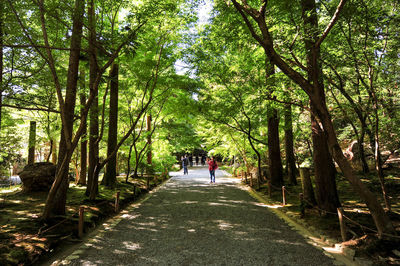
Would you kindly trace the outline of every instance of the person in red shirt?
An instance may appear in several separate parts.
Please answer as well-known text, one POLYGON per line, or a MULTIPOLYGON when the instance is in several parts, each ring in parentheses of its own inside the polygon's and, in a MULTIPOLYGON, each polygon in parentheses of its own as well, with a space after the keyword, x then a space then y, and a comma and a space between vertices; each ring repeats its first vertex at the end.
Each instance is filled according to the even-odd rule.
POLYGON ((207 162, 209 166, 210 177, 211 181, 210 183, 215 183, 215 171, 218 167, 218 166, 214 158, 215 157, 211 157, 211 158, 212 159, 208 158, 207 162))

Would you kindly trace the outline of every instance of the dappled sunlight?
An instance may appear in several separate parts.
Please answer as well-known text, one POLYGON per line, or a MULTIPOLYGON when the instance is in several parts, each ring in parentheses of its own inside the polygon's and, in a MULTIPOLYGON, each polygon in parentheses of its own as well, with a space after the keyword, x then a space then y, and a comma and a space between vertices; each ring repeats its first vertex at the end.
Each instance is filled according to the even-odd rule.
POLYGON ((367 209, 353 208, 351 209, 347 208, 346 207, 345 212, 356 213, 360 213, 369 215, 370 213, 371 212, 367 209))
POLYGON ((215 202, 211 202, 207 204, 210 206, 230 206, 230 205, 222 203, 215 202))
POLYGON ((284 206, 276 204, 275 205, 273 204, 268 204, 262 203, 253 202, 253 205, 261 207, 271 208, 274 209, 281 208, 284 206))
POLYGON ((113 252, 114 254, 121 255, 127 254, 128 252, 123 250, 117 249, 116 248, 113 252))
POLYGON ((243 204, 247 202, 243 201, 229 200, 220 199, 219 201, 222 202, 226 203, 239 204, 243 204))
POLYGON ((105 248, 103 244, 102 246, 102 242, 104 241, 95 241, 97 242, 88 245, 86 246, 96 249, 98 251, 103 250, 105 248))
MULTIPOLYGON (((294 233, 287 234, 291 231, 289 227, 267 209, 282 207, 278 205, 269 205, 256 202, 248 193, 239 188, 237 181, 230 178, 216 178, 217 184, 209 184, 207 171, 201 171, 197 174, 189 169, 189 175, 175 177, 170 180, 154 194, 129 212, 121 215, 122 220, 115 226, 111 226, 102 236, 93 241, 88 253, 77 263, 81 265, 88 261, 95 262, 99 256, 107 256, 108 261, 117 261, 121 258, 128 258, 129 264, 144 265, 148 264, 187 265, 213 264, 216 257, 223 258, 226 265, 239 264, 251 261, 256 257, 264 261, 264 254, 275 253, 277 249, 284 253, 294 247, 307 253, 310 248, 305 239, 294 233)), ((304 254, 297 254, 302 259, 304 254)))
POLYGON ((20 204, 24 201, 20 200, 6 200, 9 202, 15 204, 20 204))
POLYGON ((277 240, 272 240, 272 242, 285 245, 289 245, 304 246, 307 244, 305 243, 301 243, 293 241, 289 241, 285 239, 275 239, 277 240))
POLYGON ((141 216, 140 214, 128 213, 130 214, 124 214, 120 217, 123 219, 125 219, 130 220, 135 219, 141 216))
POLYGON ((323 250, 329 253, 336 254, 341 254, 343 253, 342 249, 335 246, 336 247, 323 247, 323 250))
POLYGON ((93 261, 83 260, 81 261, 81 265, 87 266, 102 265, 104 264, 104 261, 102 260, 98 260, 91 262, 93 261))
POLYGON ((29 213, 28 212, 27 217, 34 219, 38 219, 40 216, 41 215, 33 213, 29 213))
POLYGON ((122 241, 123 248, 125 248, 129 250, 137 250, 141 248, 140 245, 141 244, 130 242, 132 241, 124 241, 123 243, 122 241))
POLYGON ((184 201, 180 203, 187 204, 197 204, 200 202, 196 201, 184 201))

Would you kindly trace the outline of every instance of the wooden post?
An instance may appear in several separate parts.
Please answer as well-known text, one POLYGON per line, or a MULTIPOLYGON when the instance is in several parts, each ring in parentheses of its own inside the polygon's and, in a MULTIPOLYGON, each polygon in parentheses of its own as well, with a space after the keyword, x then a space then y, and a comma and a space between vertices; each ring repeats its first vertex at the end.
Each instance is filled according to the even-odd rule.
POLYGON ((347 239, 347 232, 346 225, 343 219, 344 213, 344 211, 342 207, 338 207, 337 210, 339 221, 341 233, 342 239, 344 243, 347 239))
POLYGON ((84 220, 84 207, 82 206, 80 206, 79 211, 79 219, 78 230, 78 234, 79 238, 82 238, 83 236, 84 220))
POLYGON ((305 209, 304 198, 303 193, 299 193, 300 208, 301 218, 304 218, 305 214, 305 209))
POLYGON ((271 181, 272 180, 268 179, 268 194, 271 199, 272 193, 272 189, 271 186, 272 188, 271 182, 271 181))
POLYGON ((117 191, 115 201, 115 212, 118 213, 119 211, 119 203, 120 191, 117 191))
POLYGON ((286 204, 286 197, 285 190, 285 186, 282 186, 282 201, 283 199, 282 205, 285 206, 286 204))

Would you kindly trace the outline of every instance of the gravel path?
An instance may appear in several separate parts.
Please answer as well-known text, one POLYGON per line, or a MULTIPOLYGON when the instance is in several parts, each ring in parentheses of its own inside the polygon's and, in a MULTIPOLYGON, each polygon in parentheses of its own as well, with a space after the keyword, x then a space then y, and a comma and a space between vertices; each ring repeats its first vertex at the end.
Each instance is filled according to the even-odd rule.
POLYGON ((123 217, 119 223, 107 230, 84 248, 76 252, 68 258, 70 265, 231 265, 334 265, 333 260, 324 255, 322 251, 307 243, 304 238, 294 231, 265 207, 256 201, 245 191, 239 188, 237 179, 223 177, 223 171, 217 170, 216 177, 216 184, 209 184, 208 170, 204 168, 191 168, 188 175, 183 176, 182 171, 178 173, 148 199, 123 217))

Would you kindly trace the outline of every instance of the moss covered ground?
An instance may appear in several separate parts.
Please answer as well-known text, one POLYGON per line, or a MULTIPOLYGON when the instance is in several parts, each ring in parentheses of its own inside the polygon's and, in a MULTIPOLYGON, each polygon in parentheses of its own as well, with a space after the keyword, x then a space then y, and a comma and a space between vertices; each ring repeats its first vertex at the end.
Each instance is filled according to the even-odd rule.
MULTIPOLYGON (((47 192, 40 192, 22 193, 19 186, 11 187, 0 190, 0 265, 29 265, 35 263, 40 257, 67 242, 79 242, 78 231, 79 209, 80 205, 85 207, 84 225, 84 232, 88 233, 107 218, 116 215, 114 203, 117 191, 120 191, 120 207, 122 208, 138 199, 148 192, 147 185, 147 177, 139 178, 129 183, 125 183, 125 177, 119 176, 117 186, 111 189, 99 185, 99 194, 95 201, 89 201, 85 195, 86 187, 77 185, 71 183, 68 191, 66 215, 57 217, 47 222, 42 221, 41 216, 45 203, 47 192)), ((150 189, 160 184, 164 178, 157 176, 151 176, 150 189)))

